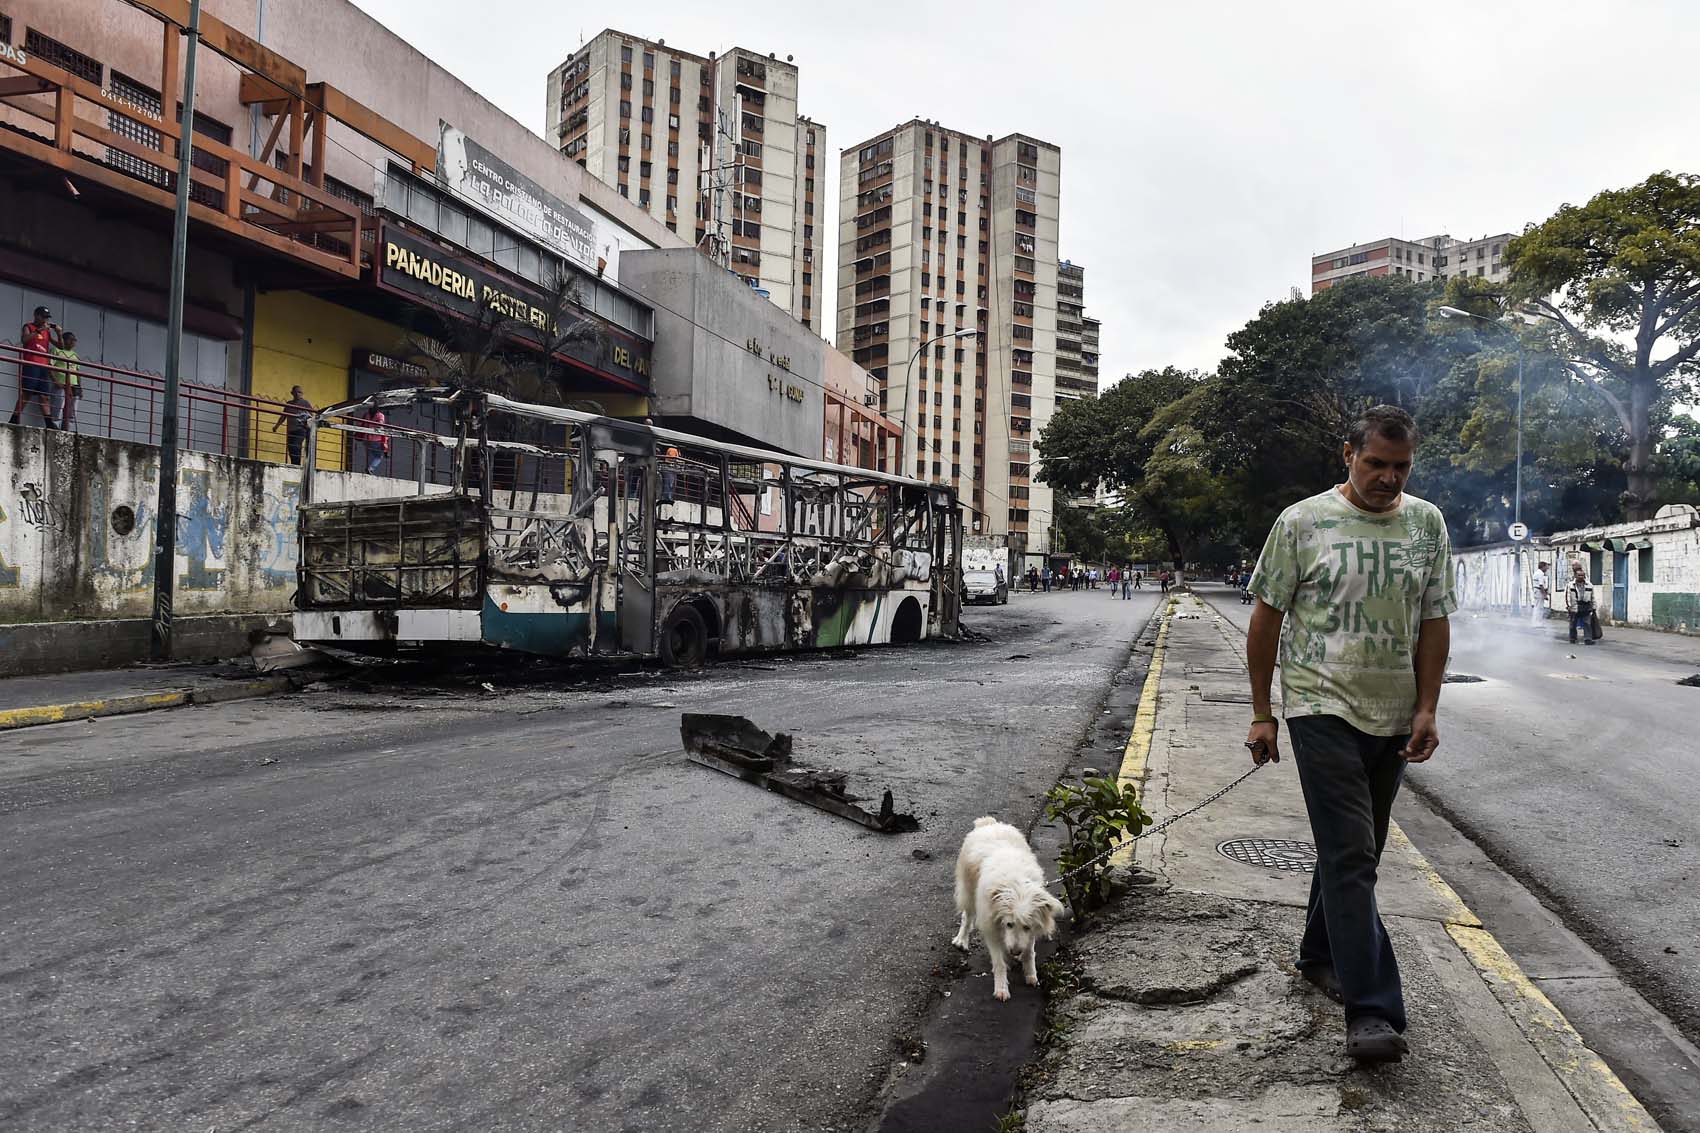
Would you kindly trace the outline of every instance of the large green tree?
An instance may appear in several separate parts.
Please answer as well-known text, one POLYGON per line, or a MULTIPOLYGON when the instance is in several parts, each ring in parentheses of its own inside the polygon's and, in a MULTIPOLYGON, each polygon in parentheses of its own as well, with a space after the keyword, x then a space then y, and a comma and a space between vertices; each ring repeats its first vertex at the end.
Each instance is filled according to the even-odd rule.
POLYGON ((1088 496, 1106 488, 1121 496, 1122 521, 1132 540, 1142 531, 1160 531, 1170 559, 1180 565, 1222 523, 1222 517, 1235 507, 1234 495, 1201 460, 1204 448, 1190 420, 1190 400, 1207 384, 1204 374, 1168 368, 1130 375, 1095 398, 1061 403, 1041 434, 1039 445, 1042 459, 1039 477, 1059 492, 1088 496))
POLYGON ((1602 192, 1581 206, 1566 204, 1546 221, 1512 240, 1507 250, 1511 298, 1552 326, 1554 342, 1569 370, 1609 406, 1628 438, 1624 510, 1628 519, 1646 518, 1657 501, 1657 447, 1672 401, 1695 399, 1695 360, 1700 354, 1700 177, 1665 172, 1632 187, 1602 192))
POLYGON ((1255 547, 1280 511, 1298 497, 1339 481, 1341 443, 1351 419, 1365 407, 1379 403, 1395 403, 1421 416, 1421 405, 1461 358, 1475 349, 1473 341, 1430 332, 1430 307, 1441 297, 1440 286, 1399 277, 1351 279, 1311 296, 1268 304, 1243 328, 1228 337, 1229 355, 1195 399, 1191 421, 1208 449, 1201 459, 1218 475, 1234 485, 1244 509, 1243 543, 1255 547))

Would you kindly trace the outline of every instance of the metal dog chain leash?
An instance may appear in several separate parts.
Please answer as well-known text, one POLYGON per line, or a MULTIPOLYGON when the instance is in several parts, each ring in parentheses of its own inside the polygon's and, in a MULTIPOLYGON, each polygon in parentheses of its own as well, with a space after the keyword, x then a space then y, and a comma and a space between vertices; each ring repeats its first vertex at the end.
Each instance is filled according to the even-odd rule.
MULTIPOLYGON (((1122 849, 1143 838, 1160 833, 1182 820, 1213 804, 1267 765, 1265 761, 1257 763, 1249 770, 1211 795, 1189 808, 1169 817, 1161 822, 1123 840, 1109 850, 1044 883, 1044 887, 1048 889, 1074 875, 1088 869, 1122 849)), ((1248 748, 1255 746, 1247 743, 1248 748)))

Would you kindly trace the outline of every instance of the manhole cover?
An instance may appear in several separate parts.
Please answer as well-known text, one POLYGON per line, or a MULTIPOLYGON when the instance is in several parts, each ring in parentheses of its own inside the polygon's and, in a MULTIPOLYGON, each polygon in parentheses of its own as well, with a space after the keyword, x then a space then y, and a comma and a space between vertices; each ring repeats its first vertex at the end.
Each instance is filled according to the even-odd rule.
POLYGON ((1314 870, 1316 859, 1316 849, 1312 843, 1281 839, 1235 839, 1219 843, 1217 851, 1227 858, 1254 866, 1292 872, 1310 872, 1314 870))

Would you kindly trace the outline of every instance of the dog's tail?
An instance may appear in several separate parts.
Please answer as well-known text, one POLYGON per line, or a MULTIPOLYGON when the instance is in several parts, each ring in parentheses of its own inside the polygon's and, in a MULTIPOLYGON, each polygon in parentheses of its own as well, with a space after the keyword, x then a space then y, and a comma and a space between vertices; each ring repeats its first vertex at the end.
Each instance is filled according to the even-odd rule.
POLYGON ((998 823, 998 819, 990 815, 980 817, 975 820, 974 827, 978 828, 998 823))

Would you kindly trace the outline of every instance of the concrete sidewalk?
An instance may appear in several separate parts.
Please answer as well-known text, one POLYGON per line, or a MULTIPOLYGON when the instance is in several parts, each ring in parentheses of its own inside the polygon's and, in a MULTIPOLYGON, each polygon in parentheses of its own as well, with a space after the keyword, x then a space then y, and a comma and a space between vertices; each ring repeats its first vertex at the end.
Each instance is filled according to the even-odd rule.
MULTIPOLYGON (((1068 1131, 1423 1130, 1483 1129, 1563 1133, 1656 1130, 1656 1124, 1396 827, 1379 875, 1379 903, 1401 961, 1413 1051, 1402 1063, 1363 1069, 1344 1055, 1341 1009, 1300 978, 1292 966, 1310 880, 1303 858, 1311 833, 1283 728, 1284 756, 1209 808, 1134 846, 1134 863, 1157 878, 1107 910, 1074 939, 1048 973, 1052 1041, 1026 1089, 1028 1133, 1068 1131), (1263 866, 1231 859, 1218 848, 1237 840, 1262 858, 1263 866)), ((1193 596, 1182 594, 1164 628, 1153 672, 1155 708, 1147 696, 1122 769, 1124 777, 1145 784, 1147 809, 1159 820, 1201 801, 1251 766, 1243 744, 1250 708, 1240 635, 1193 596)))
POLYGON ((8 678, 0 679, 0 731, 67 721, 136 713, 196 703, 202 704, 254 698, 292 690, 299 686, 300 674, 233 674, 227 664, 178 664, 8 678))

